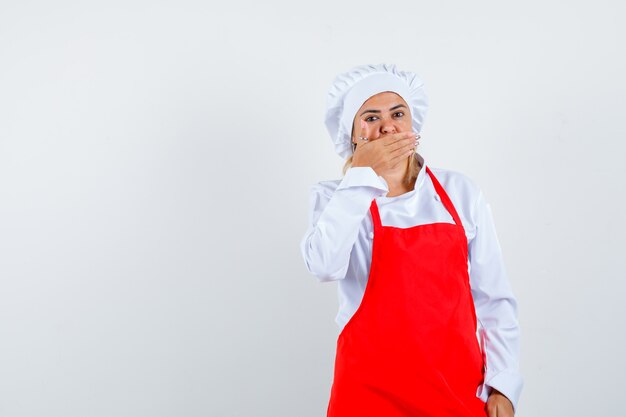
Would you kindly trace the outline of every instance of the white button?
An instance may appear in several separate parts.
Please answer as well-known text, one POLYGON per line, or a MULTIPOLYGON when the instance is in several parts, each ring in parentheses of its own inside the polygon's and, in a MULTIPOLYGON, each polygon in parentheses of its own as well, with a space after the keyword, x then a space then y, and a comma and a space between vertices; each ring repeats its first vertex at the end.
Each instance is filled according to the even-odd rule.
POLYGON ((373 239, 374 235, 374 232, 369 232, 368 236, 369 236, 370 239, 373 239))
POLYGON ((440 201, 440 196, 437 194, 434 195, 435 200, 440 201))

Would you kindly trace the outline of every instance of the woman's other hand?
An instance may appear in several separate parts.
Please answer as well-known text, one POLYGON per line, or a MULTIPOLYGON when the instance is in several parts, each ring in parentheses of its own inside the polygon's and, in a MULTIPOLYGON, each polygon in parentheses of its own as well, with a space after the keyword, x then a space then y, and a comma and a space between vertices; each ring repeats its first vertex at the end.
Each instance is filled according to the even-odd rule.
MULTIPOLYGON (((417 135, 411 131, 385 135, 373 140, 368 140, 358 139, 357 145, 354 152, 351 167, 372 167, 377 174, 384 177, 386 173, 396 168, 398 164, 405 162, 407 157, 414 153, 416 146, 417 135)), ((358 137, 367 137, 367 127, 363 121, 358 137)))
POLYGON ((498 391, 493 389, 487 401, 486 406, 487 413, 488 417, 513 417, 514 413, 513 406, 511 402, 508 398, 498 391))

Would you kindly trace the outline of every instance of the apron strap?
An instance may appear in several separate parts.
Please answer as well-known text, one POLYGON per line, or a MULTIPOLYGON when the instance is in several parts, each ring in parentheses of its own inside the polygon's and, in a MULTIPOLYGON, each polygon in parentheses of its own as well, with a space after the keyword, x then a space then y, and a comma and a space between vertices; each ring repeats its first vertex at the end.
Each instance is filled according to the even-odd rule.
POLYGON ((380 217, 379 210, 375 199, 373 199, 370 206, 370 210, 374 227, 374 231, 376 234, 380 230, 382 230, 382 223, 380 217))
POLYGON ((448 195, 443 188, 428 166, 426 166, 426 170, 430 177, 437 193, 440 197, 445 207, 450 213, 454 220, 457 225, 463 227, 462 223, 458 214, 455 208, 448 195))

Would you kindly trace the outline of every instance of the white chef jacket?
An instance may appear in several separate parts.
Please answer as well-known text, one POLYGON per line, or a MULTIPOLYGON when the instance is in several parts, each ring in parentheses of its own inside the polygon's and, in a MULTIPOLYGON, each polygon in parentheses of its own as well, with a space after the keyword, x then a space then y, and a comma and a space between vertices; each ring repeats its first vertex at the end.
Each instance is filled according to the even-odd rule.
MULTIPOLYGON (((383 225, 405 228, 438 222, 455 222, 441 201, 425 169, 424 157, 416 153, 416 157, 421 167, 413 190, 398 196, 387 197, 388 185, 371 167, 350 167, 342 180, 323 181, 311 187, 308 229, 301 241, 300 247, 307 269, 321 282, 338 281, 339 310, 335 320, 341 329, 348 322, 359 306, 365 290, 369 274, 373 236, 373 222, 369 211, 371 202, 375 197, 383 225)), ((477 389, 477 396, 486 401, 493 387, 510 399, 515 409, 523 386, 523 380, 519 371, 519 327, 517 317, 517 303, 508 281, 490 207, 479 187, 468 177, 458 172, 429 166, 455 206, 464 227, 468 242, 468 267, 471 289, 479 328, 477 334, 486 358, 485 382, 477 389)))

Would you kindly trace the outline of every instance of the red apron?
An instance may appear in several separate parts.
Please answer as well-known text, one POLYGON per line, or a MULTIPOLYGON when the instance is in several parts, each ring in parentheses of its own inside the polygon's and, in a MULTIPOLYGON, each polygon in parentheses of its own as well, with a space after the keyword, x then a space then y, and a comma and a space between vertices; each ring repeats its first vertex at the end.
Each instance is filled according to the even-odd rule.
POLYGON ((382 225, 375 199, 370 207, 374 228, 374 236, 370 273, 361 304, 341 332, 337 341, 334 375, 326 417, 486 417, 485 403, 475 395, 484 375, 484 361, 476 336, 476 316, 469 282, 467 240, 461 221, 450 199, 430 169, 425 167, 442 202, 456 223, 434 223, 405 228, 382 225))

